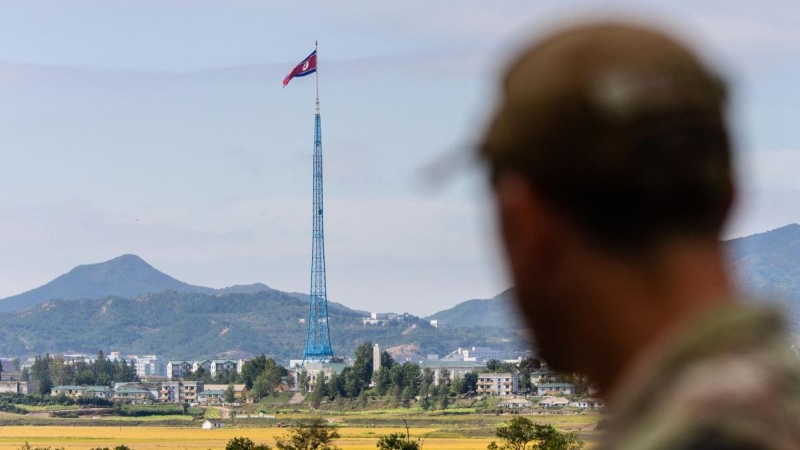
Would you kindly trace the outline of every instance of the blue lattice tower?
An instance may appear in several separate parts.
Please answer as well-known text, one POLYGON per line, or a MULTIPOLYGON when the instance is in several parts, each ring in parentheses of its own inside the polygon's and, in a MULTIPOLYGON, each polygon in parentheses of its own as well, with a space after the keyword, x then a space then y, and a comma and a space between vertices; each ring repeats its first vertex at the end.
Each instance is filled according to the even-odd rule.
POLYGON ((307 334, 304 355, 304 361, 330 361, 333 357, 333 350, 331 344, 328 317, 324 239, 323 177, 323 159, 321 137, 321 122, 319 104, 318 71, 318 58, 315 76, 316 93, 315 116, 315 131, 313 161, 313 190, 311 274, 309 308, 307 323, 307 334))

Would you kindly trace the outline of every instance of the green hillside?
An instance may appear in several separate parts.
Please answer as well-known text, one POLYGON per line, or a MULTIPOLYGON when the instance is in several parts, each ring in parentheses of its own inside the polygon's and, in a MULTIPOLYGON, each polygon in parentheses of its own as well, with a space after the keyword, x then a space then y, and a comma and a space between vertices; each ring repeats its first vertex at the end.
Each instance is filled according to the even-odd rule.
POLYGON ((67 273, 40 287, 21 294, 0 300, 0 312, 15 311, 33 306, 50 299, 66 299, 95 298, 103 296, 111 296, 130 297, 142 294, 170 290, 182 292, 213 293, 214 289, 184 283, 154 268, 136 255, 124 255, 105 262, 78 266, 67 273))
POLYGON ((442 320, 451 327, 469 327, 486 326, 519 329, 524 328, 516 307, 513 302, 514 289, 509 289, 491 299, 479 299, 469 300, 458 304, 452 308, 438 312, 426 318, 426 320, 442 320))
MULTIPOLYGON (((169 358, 198 358, 246 356, 263 353, 284 361, 301 356, 305 341, 305 325, 298 320, 307 316, 308 304, 294 295, 272 290, 248 294, 213 295, 170 291, 140 296, 135 298, 107 297, 91 300, 54 300, 26 310, 0 315, 0 354, 21 356, 41 353, 90 352, 118 350, 124 353, 156 354, 169 358)), ((465 343, 509 349, 519 348, 522 344, 511 331, 490 327, 434 329, 421 320, 414 318, 402 325, 364 326, 361 321, 362 314, 332 302, 329 309, 332 344, 339 355, 351 355, 359 343, 369 340, 387 347, 403 344, 418 344, 421 354, 432 353, 445 354, 465 343)))
POLYGON ((736 273, 739 283, 747 289, 760 295, 774 297, 780 301, 786 301, 795 314, 800 310, 800 225, 792 224, 766 232, 728 241, 731 264, 736 273))

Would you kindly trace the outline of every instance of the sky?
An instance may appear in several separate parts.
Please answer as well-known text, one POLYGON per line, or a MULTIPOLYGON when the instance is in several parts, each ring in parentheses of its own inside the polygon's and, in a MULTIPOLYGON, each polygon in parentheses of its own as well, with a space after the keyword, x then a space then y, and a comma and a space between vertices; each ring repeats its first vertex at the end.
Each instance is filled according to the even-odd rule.
POLYGON ((621 18, 653 24, 688 43, 729 80, 733 89, 729 117, 734 133, 741 187, 737 209, 724 235, 729 238, 761 232, 800 221, 800 135, 796 129, 800 119, 800 3, 795 0, 750 2, 737 0, 604 2, 567 0, 513 1, 322 1, 292 2, 233 0, 73 1, 1 0, 0 5, 0 298, 40 286, 75 266, 133 253, 181 281, 213 287, 260 282, 281 290, 306 292, 309 285, 314 88, 312 77, 296 79, 282 90, 281 79, 319 43, 319 77, 325 174, 326 249, 329 299, 357 309, 430 314, 468 299, 492 297, 508 287, 497 244, 488 194, 481 171, 444 158, 454 175, 438 185, 425 176, 431 164, 476 142, 493 109, 500 72, 525 44, 562 24, 589 18, 621 18))

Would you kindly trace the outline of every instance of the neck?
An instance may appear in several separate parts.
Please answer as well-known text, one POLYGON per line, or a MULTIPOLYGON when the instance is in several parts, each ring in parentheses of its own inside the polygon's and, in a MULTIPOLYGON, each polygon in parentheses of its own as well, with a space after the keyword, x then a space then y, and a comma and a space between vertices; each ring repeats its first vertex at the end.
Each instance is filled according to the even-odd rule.
POLYGON ((733 302, 733 292, 719 242, 700 242, 693 240, 668 242, 642 260, 618 260, 611 264, 598 262, 593 267, 598 268, 593 277, 598 295, 594 296, 593 308, 588 308, 582 319, 590 321, 588 342, 597 343, 584 355, 577 355, 586 374, 596 382, 601 391, 608 393, 614 390, 619 379, 636 360, 663 337, 675 329, 713 309, 733 302))

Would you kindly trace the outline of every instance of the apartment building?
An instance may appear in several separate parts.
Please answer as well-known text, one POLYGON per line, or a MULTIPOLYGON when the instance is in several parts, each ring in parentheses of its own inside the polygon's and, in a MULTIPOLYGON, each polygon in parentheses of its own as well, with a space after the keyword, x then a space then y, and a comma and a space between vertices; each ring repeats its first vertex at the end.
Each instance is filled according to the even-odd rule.
POLYGON ((507 396, 515 394, 518 390, 519 378, 518 374, 506 373, 483 373, 478 375, 476 393, 481 394, 485 394, 499 396, 507 396))

